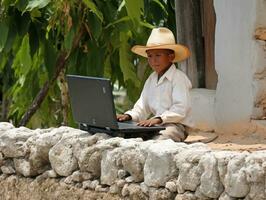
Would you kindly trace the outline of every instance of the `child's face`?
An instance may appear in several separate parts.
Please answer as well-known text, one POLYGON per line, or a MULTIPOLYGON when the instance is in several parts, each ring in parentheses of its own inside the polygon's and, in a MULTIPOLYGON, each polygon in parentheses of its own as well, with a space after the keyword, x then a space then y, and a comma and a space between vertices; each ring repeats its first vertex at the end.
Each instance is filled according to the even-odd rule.
POLYGON ((152 50, 147 50, 147 52, 148 60, 149 64, 154 71, 159 75, 163 75, 171 65, 175 56, 173 52, 171 50, 163 49, 150 49, 152 50))

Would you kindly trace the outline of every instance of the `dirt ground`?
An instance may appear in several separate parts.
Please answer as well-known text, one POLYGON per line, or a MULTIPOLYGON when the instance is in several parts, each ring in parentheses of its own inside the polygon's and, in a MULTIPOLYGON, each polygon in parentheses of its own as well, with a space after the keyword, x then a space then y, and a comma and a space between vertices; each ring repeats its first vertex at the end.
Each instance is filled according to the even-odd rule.
POLYGON ((206 144, 213 149, 220 150, 244 151, 251 151, 266 150, 266 133, 263 131, 254 133, 240 134, 216 133, 210 132, 192 131, 186 140, 186 142, 195 142, 202 139, 207 141, 210 140, 214 140, 208 143, 206 144))

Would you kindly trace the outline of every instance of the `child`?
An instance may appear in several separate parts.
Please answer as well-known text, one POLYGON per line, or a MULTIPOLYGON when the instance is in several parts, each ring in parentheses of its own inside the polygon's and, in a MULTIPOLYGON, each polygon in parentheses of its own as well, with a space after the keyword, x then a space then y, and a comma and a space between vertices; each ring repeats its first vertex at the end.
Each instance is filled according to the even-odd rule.
POLYGON ((132 52, 148 58, 149 65, 154 71, 146 81, 140 97, 134 106, 133 109, 128 111, 121 115, 117 115, 117 121, 125 121, 130 120, 137 121, 139 126, 153 126, 157 124, 164 126, 165 130, 160 131, 156 139, 171 139, 177 142, 184 141, 187 136, 186 127, 192 126, 190 100, 189 91, 191 88, 191 83, 185 74, 176 68, 176 66, 172 63, 188 58, 190 54, 189 50, 184 46, 175 43, 175 38, 172 32, 166 28, 161 27, 153 29, 147 42, 146 46, 137 45, 132 48, 132 52), (154 115, 151 119, 146 119, 152 114, 154 115))

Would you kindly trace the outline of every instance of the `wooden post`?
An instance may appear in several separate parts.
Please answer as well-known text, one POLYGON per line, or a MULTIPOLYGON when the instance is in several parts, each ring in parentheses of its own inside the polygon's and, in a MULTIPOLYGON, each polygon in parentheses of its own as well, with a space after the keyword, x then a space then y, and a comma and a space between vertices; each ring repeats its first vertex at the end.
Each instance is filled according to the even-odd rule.
POLYGON ((191 57, 187 60, 179 64, 181 70, 185 72, 188 76, 192 82, 193 87, 205 87, 205 69, 204 62, 205 64, 204 49, 204 44, 202 35, 202 31, 201 8, 201 0, 176 0, 176 18, 177 40, 178 43, 186 45, 190 49, 191 53, 191 57))
POLYGON ((205 78, 206 88, 209 89, 216 89, 218 78, 218 76, 215 70, 215 59, 214 55, 215 49, 215 31, 216 19, 215 12, 213 4, 213 0, 202 0, 202 11, 201 9, 202 17, 202 27, 204 40, 205 58, 205 78))

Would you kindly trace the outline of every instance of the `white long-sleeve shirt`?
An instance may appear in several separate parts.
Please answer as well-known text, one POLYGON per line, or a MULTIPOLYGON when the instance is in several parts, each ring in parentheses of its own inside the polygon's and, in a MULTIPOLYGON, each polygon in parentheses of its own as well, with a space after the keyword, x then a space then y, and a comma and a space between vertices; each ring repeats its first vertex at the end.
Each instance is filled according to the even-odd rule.
POLYGON ((133 121, 139 121, 147 119, 151 114, 155 117, 161 117, 162 121, 162 124, 169 123, 180 123, 190 127, 194 125, 193 124, 191 113, 191 104, 189 92, 192 86, 190 81, 187 77, 182 71, 178 70, 174 64, 164 73, 162 77, 158 81, 158 76, 156 72, 153 72, 146 81, 140 97, 134 106, 132 110, 127 111, 125 114, 129 114, 132 118, 133 121))

